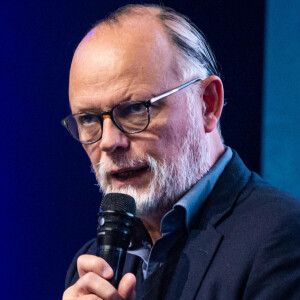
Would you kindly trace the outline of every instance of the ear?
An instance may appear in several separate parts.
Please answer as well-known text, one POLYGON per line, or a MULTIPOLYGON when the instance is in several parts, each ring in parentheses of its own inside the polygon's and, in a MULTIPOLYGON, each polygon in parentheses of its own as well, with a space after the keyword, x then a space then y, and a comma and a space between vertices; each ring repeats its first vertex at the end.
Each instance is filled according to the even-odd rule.
POLYGON ((217 126, 217 124, 220 118, 223 106, 224 100, 223 87, 221 79, 217 76, 214 75, 209 77, 202 81, 203 103, 202 112, 205 132, 208 133, 212 132, 217 126))

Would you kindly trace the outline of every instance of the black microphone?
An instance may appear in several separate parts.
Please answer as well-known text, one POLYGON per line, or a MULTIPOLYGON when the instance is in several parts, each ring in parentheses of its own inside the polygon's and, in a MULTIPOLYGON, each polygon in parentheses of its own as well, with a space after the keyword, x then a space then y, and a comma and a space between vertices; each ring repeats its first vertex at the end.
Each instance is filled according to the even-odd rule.
POLYGON ((112 267, 114 274, 110 281, 113 286, 117 288, 122 276, 126 254, 131 238, 135 219, 136 209, 135 200, 129 195, 118 193, 109 193, 103 199, 100 208, 98 221, 97 236, 97 256, 102 257, 112 267))

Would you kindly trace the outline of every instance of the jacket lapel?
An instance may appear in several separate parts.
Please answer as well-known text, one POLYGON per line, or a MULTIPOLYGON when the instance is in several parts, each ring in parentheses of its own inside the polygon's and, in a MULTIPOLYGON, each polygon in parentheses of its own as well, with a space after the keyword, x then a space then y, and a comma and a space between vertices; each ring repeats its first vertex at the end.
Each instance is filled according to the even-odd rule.
POLYGON ((223 172, 216 185, 198 216, 194 222, 184 248, 180 257, 168 291, 166 299, 180 299, 184 300, 193 299, 197 293, 222 240, 223 235, 217 231, 216 226, 230 214, 242 190, 249 180, 251 173, 244 165, 236 153, 237 152, 233 152, 233 157, 223 172))
POLYGON ((212 226, 208 226, 205 230, 198 230, 196 229, 191 232, 186 243, 179 260, 168 291, 166 299, 192 299, 196 293, 201 283, 222 239, 222 235, 217 232, 212 226))

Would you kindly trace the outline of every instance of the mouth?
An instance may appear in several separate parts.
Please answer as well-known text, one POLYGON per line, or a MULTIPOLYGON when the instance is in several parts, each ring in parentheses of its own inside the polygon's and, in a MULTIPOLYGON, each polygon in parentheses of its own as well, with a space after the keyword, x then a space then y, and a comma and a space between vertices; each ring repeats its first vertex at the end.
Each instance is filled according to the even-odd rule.
POLYGON ((150 170, 149 166, 145 165, 142 166, 133 168, 127 168, 116 171, 109 172, 112 179, 119 181, 126 182, 131 180, 132 179, 138 178, 142 176, 145 173, 150 170))

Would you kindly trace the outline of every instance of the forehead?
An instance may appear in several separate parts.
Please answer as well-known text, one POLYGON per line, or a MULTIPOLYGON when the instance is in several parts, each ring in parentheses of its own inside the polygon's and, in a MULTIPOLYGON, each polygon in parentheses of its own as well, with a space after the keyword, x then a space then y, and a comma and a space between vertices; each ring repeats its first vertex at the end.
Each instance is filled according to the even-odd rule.
POLYGON ((111 25, 102 24, 88 34, 79 45, 74 55, 70 72, 70 87, 69 91, 71 104, 79 98, 89 100, 93 97, 98 98, 105 98, 108 93, 113 94, 122 94, 123 97, 134 90, 136 94, 138 89, 143 93, 150 90, 155 94, 154 88, 157 87, 157 91, 162 91, 172 85, 172 76, 175 66, 173 45, 169 42, 168 38, 159 22, 150 17, 143 18, 136 17, 120 23, 111 25))

